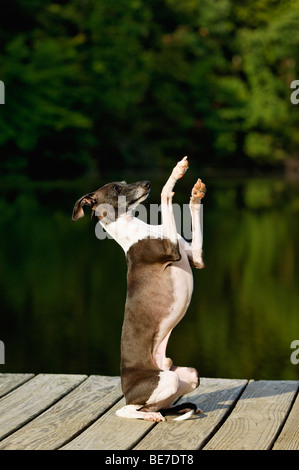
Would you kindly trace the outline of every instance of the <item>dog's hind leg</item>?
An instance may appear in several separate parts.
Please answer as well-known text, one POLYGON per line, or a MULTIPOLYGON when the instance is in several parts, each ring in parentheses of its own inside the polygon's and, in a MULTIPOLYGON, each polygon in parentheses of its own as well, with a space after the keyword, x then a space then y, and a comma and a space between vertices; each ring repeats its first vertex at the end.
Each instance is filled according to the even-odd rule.
MULTIPOLYGON (((116 412, 116 415, 120 417, 143 419, 157 422, 165 420, 161 413, 159 413, 159 409, 169 408, 172 403, 178 396, 178 391, 180 388, 180 380, 178 375, 172 371, 159 371, 159 381, 149 397, 144 404, 134 404, 138 399, 132 399, 132 402, 128 404, 116 412)), ((135 387, 140 390, 143 385, 147 382, 145 380, 141 383, 136 382, 135 387)), ((134 389, 131 393, 133 398, 134 389)))

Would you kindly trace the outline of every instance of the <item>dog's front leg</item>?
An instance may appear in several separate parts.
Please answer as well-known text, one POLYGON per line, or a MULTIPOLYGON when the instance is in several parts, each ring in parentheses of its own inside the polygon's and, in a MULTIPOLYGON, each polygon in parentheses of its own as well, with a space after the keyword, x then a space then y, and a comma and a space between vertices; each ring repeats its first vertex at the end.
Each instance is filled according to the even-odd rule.
POLYGON ((175 184, 184 174, 188 168, 188 164, 187 157, 184 157, 174 168, 169 178, 163 188, 161 194, 161 209, 162 217, 163 237, 169 239, 178 247, 178 241, 177 230, 174 216, 173 212, 172 199, 174 194, 173 189, 175 184))
POLYGON ((194 267, 201 269, 205 267, 203 259, 203 241, 202 226, 200 218, 201 214, 200 210, 202 206, 201 205, 201 200, 204 196, 206 191, 206 187, 204 183, 203 183, 199 178, 192 189, 189 207, 190 208, 192 225, 192 241, 186 250, 189 259, 194 267))

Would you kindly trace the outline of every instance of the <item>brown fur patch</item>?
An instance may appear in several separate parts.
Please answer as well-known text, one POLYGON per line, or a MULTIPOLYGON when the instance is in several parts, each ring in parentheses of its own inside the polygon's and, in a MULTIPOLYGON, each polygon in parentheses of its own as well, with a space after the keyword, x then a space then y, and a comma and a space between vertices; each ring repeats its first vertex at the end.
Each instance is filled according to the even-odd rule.
POLYGON ((179 247, 168 239, 154 239, 146 238, 139 241, 130 247, 127 254, 128 271, 127 276, 127 294, 121 344, 121 372, 123 392, 126 398, 127 404, 145 404, 158 383, 160 370, 153 360, 153 347, 155 343, 155 338, 158 333, 160 323, 169 313, 174 300, 172 280, 167 265, 180 259, 179 247))

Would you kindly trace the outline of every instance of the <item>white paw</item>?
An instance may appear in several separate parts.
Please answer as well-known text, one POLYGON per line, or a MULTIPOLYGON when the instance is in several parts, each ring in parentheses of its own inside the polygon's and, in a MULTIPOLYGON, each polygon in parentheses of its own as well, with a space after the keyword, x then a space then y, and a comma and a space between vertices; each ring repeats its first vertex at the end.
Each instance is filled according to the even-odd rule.
POLYGON ((178 162, 176 166, 173 170, 173 175, 176 180, 180 179, 184 175, 188 168, 188 163, 187 156, 186 156, 179 162, 178 162))
POLYGON ((144 415, 143 419, 147 421, 159 422, 164 421, 165 421, 165 419, 160 412, 145 412, 144 415))
POLYGON ((192 187, 190 202, 192 204, 199 204, 201 200, 205 195, 206 191, 206 187, 204 183, 200 180, 202 179, 198 179, 193 188, 192 187))

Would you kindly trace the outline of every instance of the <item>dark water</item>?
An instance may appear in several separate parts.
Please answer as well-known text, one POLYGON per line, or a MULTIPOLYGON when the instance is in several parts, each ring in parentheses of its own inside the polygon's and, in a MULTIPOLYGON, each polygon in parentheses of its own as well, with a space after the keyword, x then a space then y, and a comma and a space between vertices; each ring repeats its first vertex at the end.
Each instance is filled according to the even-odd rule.
MULTIPOLYGON (((81 181, 80 183, 11 184, 2 188, 0 203, 0 289, 0 338, 5 344, 5 365, 0 365, 0 372, 41 372, 102 374, 119 375, 120 338, 126 287, 126 264, 122 249, 111 239, 98 240, 94 233, 95 224, 88 216, 76 223, 71 222, 72 207, 77 198, 105 183, 81 181)), ((299 366, 290 361, 292 341, 299 340, 299 287, 298 251, 299 229, 299 185, 278 181, 257 180, 235 181, 206 179, 208 190, 204 203, 204 242, 206 270, 194 271, 194 294, 186 316, 173 332, 167 352, 177 365, 189 365, 197 368, 201 376, 266 379, 299 379, 299 366)), ((175 201, 181 204, 188 202, 190 190, 195 178, 189 173, 176 189, 175 201)), ((151 196, 147 203, 158 203, 162 180, 152 179, 153 186, 151 196)), ((139 179, 131 177, 128 181, 139 179)))

